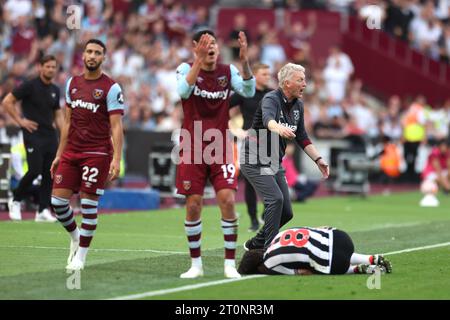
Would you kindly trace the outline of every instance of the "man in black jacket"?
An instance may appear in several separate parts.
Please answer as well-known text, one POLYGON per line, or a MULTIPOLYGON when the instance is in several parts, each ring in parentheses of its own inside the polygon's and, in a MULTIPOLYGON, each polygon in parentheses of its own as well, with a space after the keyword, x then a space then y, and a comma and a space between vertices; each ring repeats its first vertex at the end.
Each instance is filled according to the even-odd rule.
POLYGON ((254 187, 263 200, 265 205, 264 218, 265 224, 255 237, 247 241, 244 246, 246 250, 251 249, 268 248, 271 242, 278 233, 280 227, 287 223, 293 216, 284 169, 280 165, 285 152, 287 140, 294 140, 317 165, 325 180, 329 175, 329 167, 309 139, 305 129, 303 103, 301 99, 306 86, 305 69, 300 65, 289 63, 280 69, 278 74, 279 88, 268 93, 264 97, 254 117, 252 128, 245 140, 240 156, 241 171, 254 187))
POLYGON ((9 205, 10 216, 11 220, 21 220, 21 202, 35 179, 40 175, 42 177, 39 196, 39 207, 35 218, 35 222, 55 222, 56 220, 49 211, 52 181, 50 174, 50 166, 55 156, 58 144, 57 133, 54 125, 54 121, 60 129, 64 118, 59 104, 60 96, 59 88, 52 81, 57 71, 57 65, 55 56, 48 55, 41 58, 39 76, 24 82, 5 97, 2 104, 7 112, 22 129, 28 164, 28 170, 21 180, 18 186, 14 191, 14 197, 9 205), (16 101, 22 101, 22 117, 15 108, 16 101))

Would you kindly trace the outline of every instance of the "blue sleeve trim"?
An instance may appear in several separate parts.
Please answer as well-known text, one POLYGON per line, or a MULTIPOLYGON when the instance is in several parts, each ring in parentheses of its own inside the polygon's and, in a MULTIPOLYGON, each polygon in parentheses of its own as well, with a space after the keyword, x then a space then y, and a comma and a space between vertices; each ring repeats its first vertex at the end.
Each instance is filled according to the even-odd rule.
POLYGON ((243 80, 243 79, 238 70, 234 65, 230 64, 231 79, 231 83, 234 91, 235 91, 242 96, 245 97, 249 98, 254 96, 256 88, 256 81, 254 77, 251 78, 247 80, 243 80))
POLYGON ((65 99, 67 104, 71 104, 72 101, 71 100, 69 90, 71 82, 73 78, 74 77, 70 77, 66 84, 65 91, 65 99))
POLYGON ((107 111, 109 112, 117 110, 124 110, 124 101, 123 94, 121 88, 119 84, 116 83, 110 87, 107 97, 107 111))
POLYGON ((193 90, 194 86, 194 85, 190 86, 186 80, 186 76, 189 72, 191 68, 189 64, 185 63, 181 63, 178 67, 176 71, 177 77, 177 91, 181 98, 184 99, 188 99, 191 94, 193 90))

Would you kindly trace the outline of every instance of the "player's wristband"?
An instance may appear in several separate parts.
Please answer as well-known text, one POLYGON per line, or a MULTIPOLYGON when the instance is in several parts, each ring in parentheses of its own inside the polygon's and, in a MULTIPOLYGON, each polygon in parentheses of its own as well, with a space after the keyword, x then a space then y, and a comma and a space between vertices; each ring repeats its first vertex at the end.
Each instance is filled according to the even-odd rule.
POLYGON ((251 77, 247 79, 243 79, 243 81, 247 81, 252 79, 253 78, 253 74, 251 77))
POLYGON ((318 161, 323 158, 320 156, 318 158, 313 161, 317 164, 317 160, 318 161))

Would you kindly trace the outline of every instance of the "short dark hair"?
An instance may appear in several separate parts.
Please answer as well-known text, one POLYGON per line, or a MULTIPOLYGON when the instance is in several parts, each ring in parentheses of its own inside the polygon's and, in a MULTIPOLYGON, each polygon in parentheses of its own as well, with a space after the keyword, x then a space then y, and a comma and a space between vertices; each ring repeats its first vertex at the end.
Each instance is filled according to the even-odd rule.
POLYGON ((105 45, 101 40, 97 39, 89 39, 86 43, 84 47, 84 51, 86 49, 87 45, 91 43, 96 44, 102 47, 103 48, 103 52, 105 55, 107 50, 105 45))
POLYGON ((54 61, 56 62, 57 60, 55 56, 53 55, 44 55, 40 60, 40 64, 43 65, 46 63, 50 61, 54 61))
POLYGON ((192 36, 192 40, 198 42, 203 34, 208 34, 216 38, 216 36, 214 32, 212 30, 208 29, 202 29, 204 30, 200 30, 193 34, 195 35, 192 36))
POLYGON ((258 267, 263 263, 263 259, 264 251, 263 249, 256 249, 245 252, 245 253, 239 265, 238 272, 239 273, 244 275, 253 274, 259 274, 261 273, 258 267))

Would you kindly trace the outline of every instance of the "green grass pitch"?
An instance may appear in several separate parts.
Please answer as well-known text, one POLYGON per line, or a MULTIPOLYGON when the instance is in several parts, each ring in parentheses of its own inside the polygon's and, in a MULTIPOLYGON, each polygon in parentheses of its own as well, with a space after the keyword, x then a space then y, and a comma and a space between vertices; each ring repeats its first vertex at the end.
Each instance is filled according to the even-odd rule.
MULTIPOLYGON (((279 276, 253 278, 237 281, 213 283, 223 280, 223 236, 220 228, 219 209, 214 206, 204 206, 202 243, 205 277, 192 280, 180 279, 179 274, 187 270, 190 263, 183 224, 184 218, 184 208, 179 209, 100 215, 98 227, 88 255, 87 266, 81 273, 80 290, 70 290, 65 286, 69 276, 64 269, 68 253, 69 237, 59 224, 38 224, 32 221, 16 222, 0 222, 0 299, 109 299, 143 293, 148 294, 134 298, 155 299, 334 299, 450 299, 450 245, 444 245, 450 241, 450 196, 438 195, 442 205, 437 208, 422 208, 418 205, 420 193, 399 193, 389 196, 317 198, 305 204, 294 204, 294 218, 287 226, 315 226, 328 225, 337 227, 349 232, 353 239, 357 253, 395 253, 390 256, 394 268, 393 273, 381 276, 380 289, 369 290, 367 286, 368 275, 318 276, 303 277, 279 276), (431 246, 437 244, 445 244, 440 246, 407 252, 402 252, 406 249, 431 246), (206 284, 201 288, 189 287, 197 284, 206 284)), ((237 209, 240 214, 238 261, 243 253, 242 245, 252 234, 247 231, 249 223, 244 204, 238 204, 237 209)))

